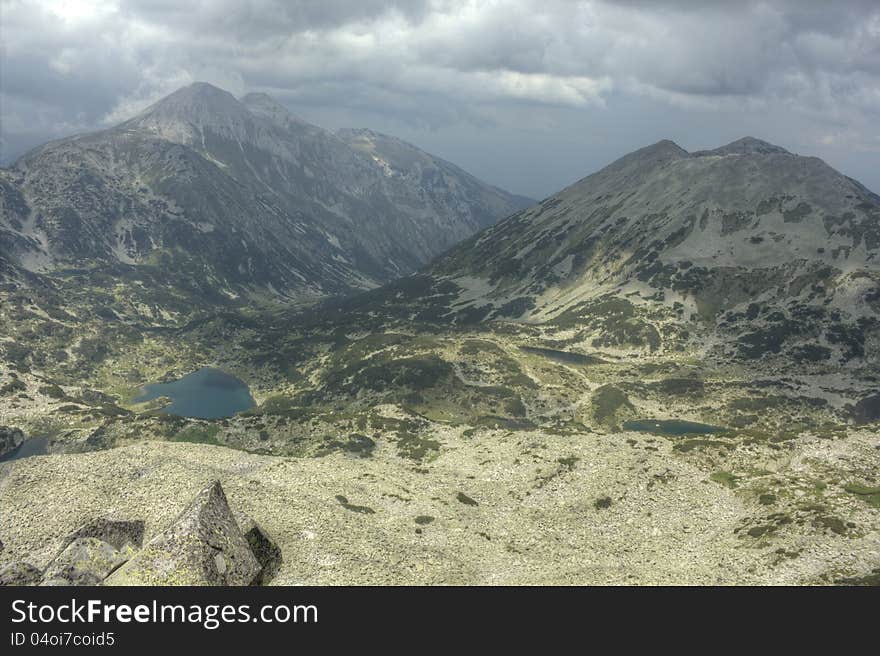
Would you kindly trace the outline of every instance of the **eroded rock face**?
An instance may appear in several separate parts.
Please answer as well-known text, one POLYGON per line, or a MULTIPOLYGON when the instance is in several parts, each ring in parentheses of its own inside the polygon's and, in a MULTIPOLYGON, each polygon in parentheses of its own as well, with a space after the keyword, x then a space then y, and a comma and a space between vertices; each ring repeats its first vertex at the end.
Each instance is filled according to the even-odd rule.
POLYGON ((23 431, 17 428, 5 426, 0 426, 0 458, 18 448, 24 441, 25 437, 23 431))
POLYGON ((242 513, 236 513, 235 517, 241 532, 247 541, 255 557, 261 566, 261 570, 252 584, 257 585, 266 585, 275 575, 282 564, 282 552, 275 542, 264 529, 249 516, 242 513))
POLYGON ((109 543, 94 537, 75 537, 47 568, 39 585, 59 585, 92 586, 101 584, 110 573, 131 557, 135 547, 128 542, 120 550, 109 543))
POLYGON ((17 561, 0 568, 0 586, 15 586, 34 585, 38 583, 43 573, 36 567, 29 563, 21 561, 17 561))
POLYGON ((146 546, 105 581, 109 585, 249 585, 260 579, 262 568, 233 516, 219 481, 215 481, 204 489, 168 528, 148 542, 146 546))

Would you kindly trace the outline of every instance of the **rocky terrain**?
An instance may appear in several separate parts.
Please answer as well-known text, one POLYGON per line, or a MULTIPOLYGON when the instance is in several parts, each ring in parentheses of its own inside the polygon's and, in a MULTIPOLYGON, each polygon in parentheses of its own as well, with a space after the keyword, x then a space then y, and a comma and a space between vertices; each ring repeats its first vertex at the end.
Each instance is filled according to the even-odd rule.
MULTIPOLYGON (((263 303, 219 310, 197 296, 147 300, 157 287, 144 284, 136 294, 97 294, 57 275, 4 291, 0 422, 48 439, 48 454, 0 463, 1 563, 26 560, 43 571, 69 532, 107 511, 145 520, 148 539, 159 534, 210 479, 220 479, 232 502, 269 531, 284 556, 274 583, 721 583, 788 584, 876 583, 880 568, 880 378, 879 199, 823 162, 748 138, 713 151, 689 154, 668 141, 647 147, 465 241, 419 272, 366 293, 306 307, 263 303), (132 401, 143 384, 180 377, 209 364, 246 381, 258 406, 225 420, 195 420, 161 414, 161 404, 132 401)), ((380 150, 391 168, 407 169, 384 140, 361 133, 344 135, 365 151, 380 150)))
POLYGON ((130 120, 111 129, 52 142, 23 156, 12 168, 0 170, 0 273, 23 282, 26 272, 69 274, 102 267, 121 279, 161 274, 164 284, 219 300, 254 294, 312 297, 368 288, 410 272, 452 244, 531 202, 487 185, 458 168, 398 140, 371 133, 370 140, 341 137, 298 119, 265 94, 250 94, 239 100, 212 85, 197 83, 173 93, 130 120))
MULTIPOLYGON (((275 540, 284 558, 271 584, 814 584, 871 582, 877 563, 877 509, 862 496, 846 491, 849 468, 866 475, 876 471, 878 435, 862 429, 835 441, 806 435, 780 452, 739 448, 724 459, 699 450, 687 456, 675 449, 676 442, 644 434, 487 430, 465 435, 462 428, 439 426, 430 435, 441 444, 436 456, 420 463, 400 454, 395 437, 379 438, 370 457, 340 450, 318 458, 290 458, 252 454, 219 446, 140 441, 115 449, 65 456, 40 456, 2 465, 0 533, 6 543, 3 563, 25 560, 40 570, 50 565, 62 539, 80 524, 107 513, 146 520, 146 539, 160 535, 212 476, 221 479, 232 506, 248 512, 275 540)), ((383 407, 379 411, 395 418, 399 411, 383 407)))
POLYGON ((141 520, 124 520, 103 516, 92 519, 73 531, 62 540, 55 554, 43 570, 26 560, 13 561, 0 570, 0 585, 90 586, 101 585, 260 585, 271 579, 281 564, 281 552, 261 527, 244 514, 233 515, 219 481, 215 481, 199 493, 168 527, 156 534, 144 545, 145 522, 141 520))
POLYGON ((24 434, 21 429, 8 427, 4 426, 0 426, 0 457, 4 456, 15 451, 24 442, 24 434))

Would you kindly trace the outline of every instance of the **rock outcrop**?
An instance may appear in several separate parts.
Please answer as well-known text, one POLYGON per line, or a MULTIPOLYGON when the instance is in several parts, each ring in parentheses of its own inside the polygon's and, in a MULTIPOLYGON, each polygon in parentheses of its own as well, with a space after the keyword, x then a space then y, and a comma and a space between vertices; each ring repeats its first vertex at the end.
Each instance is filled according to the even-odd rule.
POLYGON ((24 441, 25 437, 23 431, 17 428, 5 426, 0 426, 0 458, 16 450, 24 441))
POLYGON ((106 584, 113 585, 249 585, 259 580, 262 568, 235 520, 219 481, 215 481, 203 490, 166 530, 156 536, 137 554, 109 577, 106 584))
POLYGON ((248 515, 231 512, 219 480, 215 481, 197 495, 191 504, 163 531, 155 536, 141 549, 145 528, 144 521, 100 517, 88 522, 65 537, 57 554, 43 571, 28 562, 16 561, 0 569, 0 585, 90 586, 101 585, 259 585, 267 583, 277 571, 282 561, 281 551, 265 531, 248 515))
POLYGON ((130 558, 135 548, 128 542, 121 550, 102 540, 94 537, 76 537, 67 546, 53 561, 43 575, 40 585, 80 586, 84 585, 91 586, 98 585, 112 572, 130 558))
POLYGON ((265 530, 250 517, 242 513, 236 513, 236 518, 239 528, 249 545, 254 555, 261 566, 261 570, 254 584, 263 585, 269 582, 277 572, 280 567, 282 560, 281 550, 265 530))
POLYGON ((142 546, 145 526, 143 520, 125 520, 106 517, 101 517, 92 520, 74 531, 66 538, 62 546, 62 551, 72 542, 80 538, 97 538, 118 550, 123 550, 128 546, 139 548, 142 546))
POLYGON ((36 585, 42 576, 42 572, 35 566, 29 563, 21 561, 16 561, 0 568, 0 586, 36 585))

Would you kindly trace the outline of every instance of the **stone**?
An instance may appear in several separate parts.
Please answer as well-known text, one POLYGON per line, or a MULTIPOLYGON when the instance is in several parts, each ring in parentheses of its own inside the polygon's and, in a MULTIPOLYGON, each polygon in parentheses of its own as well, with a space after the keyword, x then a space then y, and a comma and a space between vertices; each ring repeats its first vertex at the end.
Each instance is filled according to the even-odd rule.
POLYGON ((98 585, 112 572, 129 558, 134 550, 133 545, 126 543, 122 550, 100 539, 93 537, 77 537, 71 541, 61 553, 47 567, 40 585, 56 585, 91 586, 98 585))
POLYGON ((241 531, 230 509, 219 481, 215 481, 199 493, 192 503, 162 532, 149 541, 144 548, 107 578, 105 585, 183 585, 198 586, 221 585, 242 586, 251 584, 257 580, 262 568, 241 531))
POLYGON ((280 549, 268 533, 248 515, 238 512, 235 516, 239 527, 261 567, 260 573, 252 583, 256 585, 266 585, 275 575, 282 564, 282 554, 280 549))
POLYGON ((16 450, 25 440, 25 436, 22 430, 17 428, 5 426, 0 426, 0 458, 16 450))
POLYGON ((140 548, 143 541, 145 525, 143 520, 125 520, 106 517, 99 517, 88 522, 68 535, 61 547, 61 552, 72 542, 78 538, 94 537, 109 544, 118 550, 122 550, 128 545, 140 548))
POLYGON ((29 563, 21 561, 17 561, 8 564, 0 569, 0 586, 19 586, 36 585, 39 581, 42 575, 41 570, 29 563))

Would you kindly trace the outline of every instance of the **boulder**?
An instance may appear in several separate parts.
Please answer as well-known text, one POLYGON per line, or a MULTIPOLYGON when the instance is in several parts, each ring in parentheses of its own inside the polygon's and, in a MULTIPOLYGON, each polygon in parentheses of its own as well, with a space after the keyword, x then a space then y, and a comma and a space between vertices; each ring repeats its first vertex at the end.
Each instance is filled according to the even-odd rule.
POLYGON ((197 495, 195 499, 172 523, 169 527, 149 541, 135 556, 110 575, 104 582, 108 585, 190 585, 195 586, 218 585, 246 586, 257 580, 262 568, 238 526, 229 506, 219 481, 215 481, 197 495))
POLYGON ((247 541, 254 555, 261 567, 261 571, 252 583, 254 585, 265 585, 275 576, 282 562, 282 554, 280 549, 266 531, 249 516, 243 513, 236 513, 235 517, 241 532, 247 541))
POLYGON ((145 525, 143 520, 128 520, 105 517, 99 517, 88 522, 68 535, 61 547, 61 552, 72 542, 78 538, 96 538, 111 545, 118 550, 123 550, 128 545, 140 548, 143 541, 145 525))
POLYGON ((25 436, 22 430, 17 428, 5 426, 0 426, 0 458, 16 450, 25 440, 25 436))
POLYGON ((39 585, 84 586, 98 585, 114 570, 131 557, 135 547, 127 542, 121 550, 109 543, 94 537, 78 537, 70 541, 66 548, 49 564, 39 585))
POLYGON ((8 564, 0 569, 0 586, 21 586, 36 585, 40 580, 42 573, 38 568, 26 562, 21 561, 17 561, 8 564))

